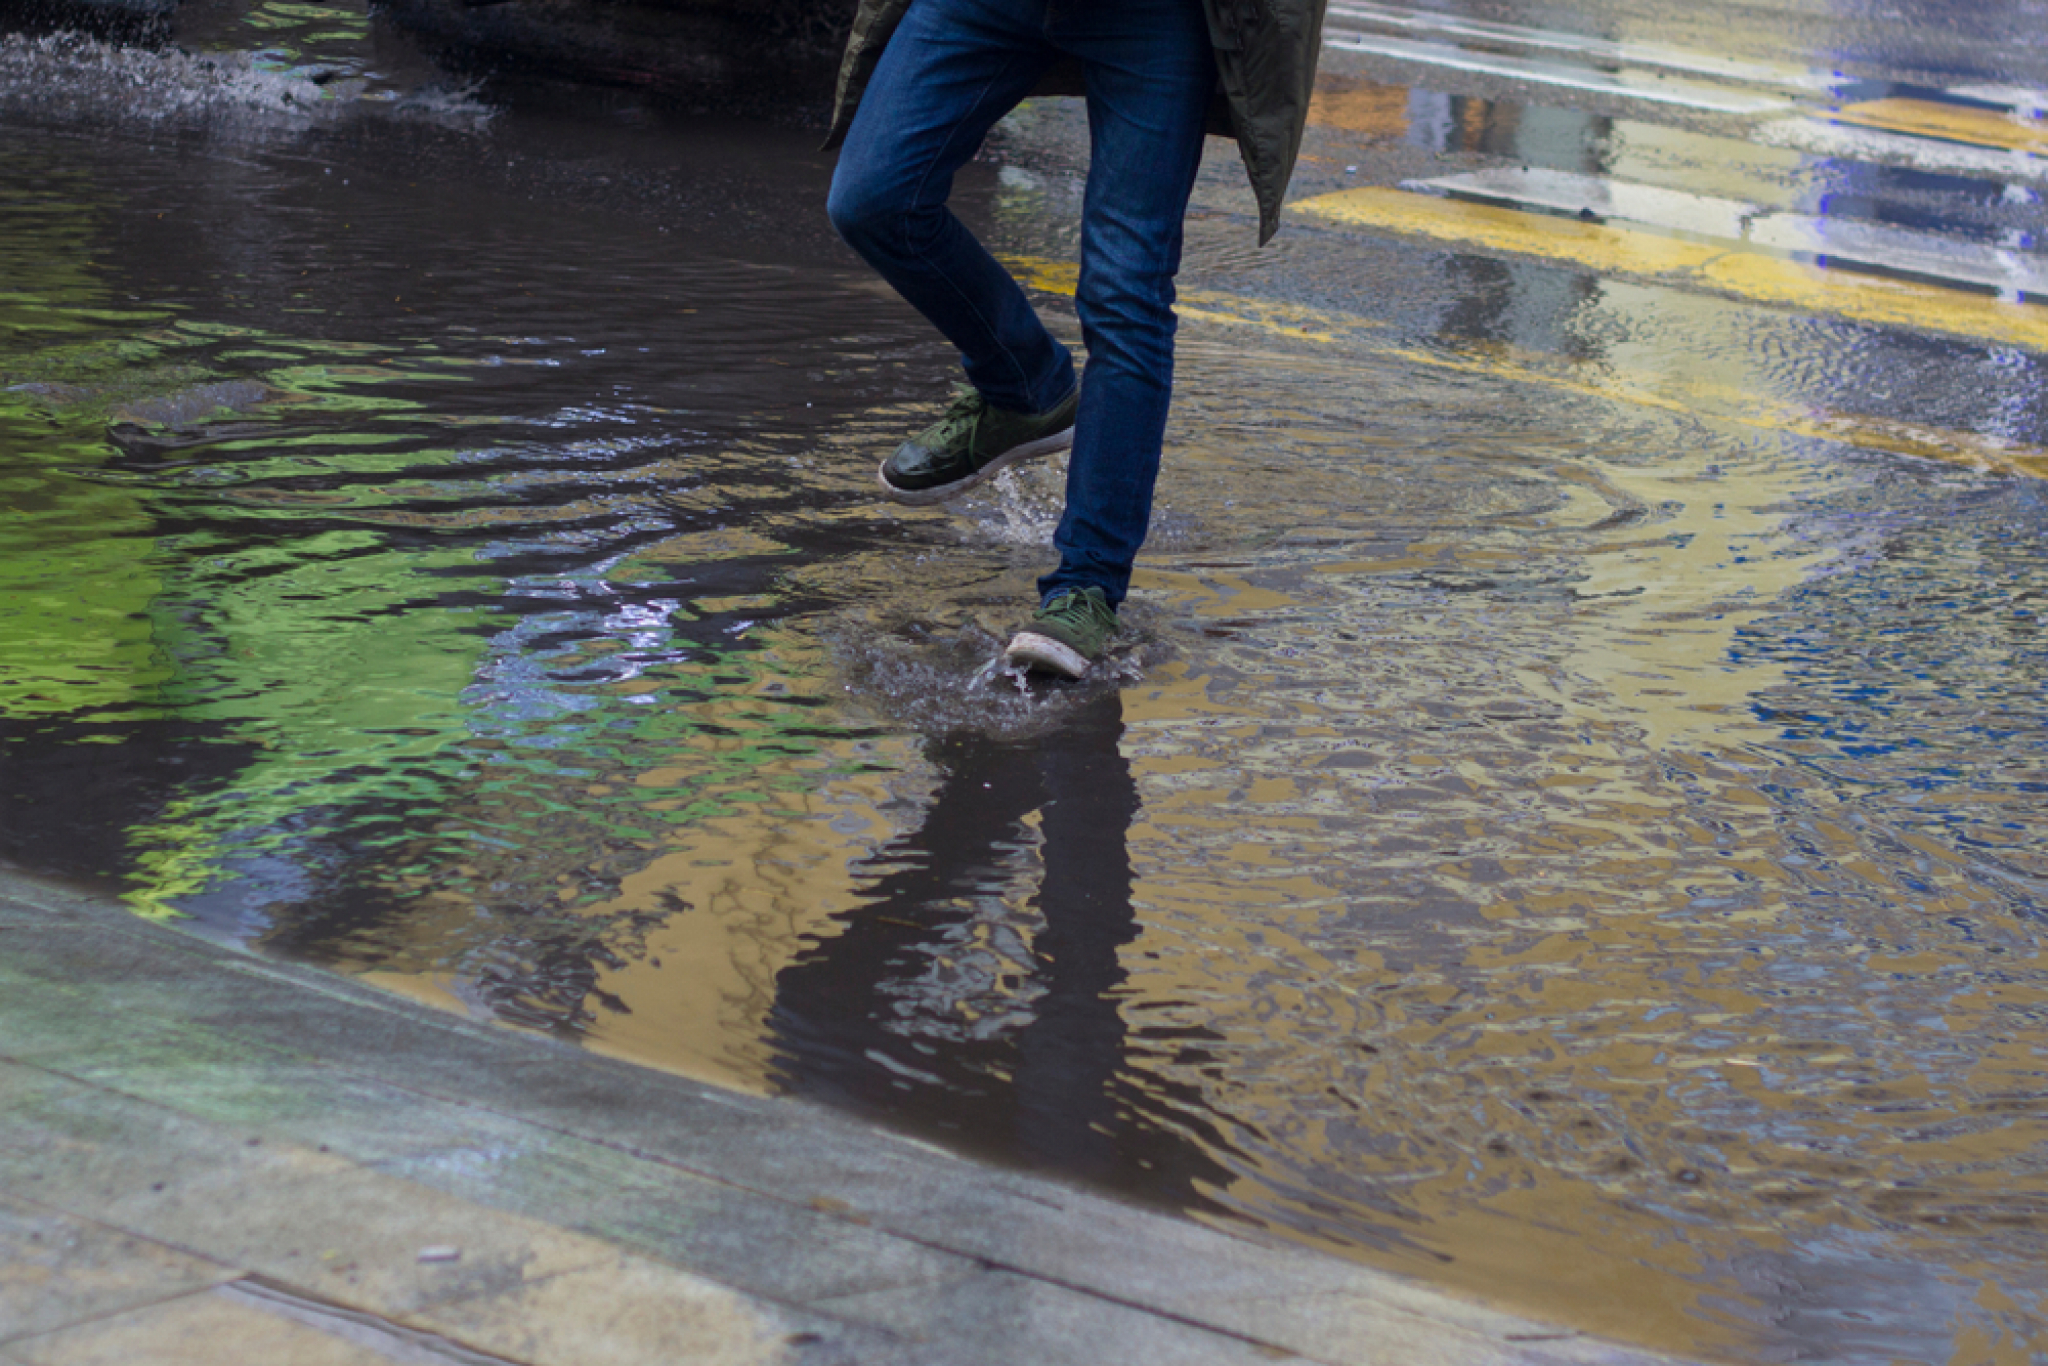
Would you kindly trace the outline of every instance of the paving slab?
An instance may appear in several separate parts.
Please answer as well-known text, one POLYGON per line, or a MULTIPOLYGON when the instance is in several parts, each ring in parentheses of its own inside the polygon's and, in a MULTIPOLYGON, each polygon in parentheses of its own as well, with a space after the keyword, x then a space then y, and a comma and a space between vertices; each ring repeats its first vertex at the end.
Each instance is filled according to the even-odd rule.
POLYGON ((1210 1366, 1267 1366, 1278 1357, 1291 1355, 1272 1346, 1170 1318, 1134 1313, 1122 1302, 1015 1273, 997 1271, 960 1277, 934 1286, 876 1292, 847 1298, 832 1307, 866 1321, 884 1325, 912 1342, 943 1345, 961 1362, 1015 1360, 1053 1366, 1210 1366))
POLYGON ((204 1290, 240 1275, 234 1268, 199 1258, 133 1234, 80 1220, 32 1203, 0 1196, 0 1324, 10 1325, 16 1337, 53 1331, 67 1324, 104 1318, 204 1290))
POLYGON ((450 1191, 530 1213, 563 1217, 570 1226, 611 1243, 658 1256, 681 1257, 690 1265, 717 1269, 721 1278, 739 1288, 787 1303, 808 1304, 847 1295, 930 1285, 980 1269, 980 1262, 847 1220, 839 1211, 766 1199, 717 1181, 663 1166, 650 1176, 645 1160, 570 1136, 544 1135, 543 1140, 512 1147, 446 1150, 416 1158, 378 1164, 384 1170, 450 1191), (779 1249, 778 1256, 762 1257, 762 1248, 779 1249))
POLYGON ((661 1361, 734 1365, 784 1359, 791 1335, 786 1320, 761 1314, 755 1304, 721 1287, 703 1281, 690 1293, 680 1293, 676 1278, 664 1268, 643 1259, 621 1257, 574 1272, 522 1282, 495 1295, 440 1305, 412 1318, 444 1329, 462 1340, 536 1366, 640 1366, 661 1361))
POLYGON ((10 1366, 102 1361, 311 1363, 789 1363, 793 1366, 1058 1366, 1062 1363, 1402 1362, 1402 1366, 1645 1366, 1667 1360, 1496 1311, 1333 1257, 1144 1210, 1071 1186, 969 1161, 805 1103, 740 1094, 587 1054, 568 1044, 433 1010, 329 973, 264 959, 133 916, 92 894, 0 873, 0 1363, 10 1366))
POLYGON ((9 1352, 26 1366, 219 1366, 221 1361, 287 1363, 291 1366, 392 1366, 394 1356, 224 1297, 200 1294, 155 1305, 13 1345, 9 1352))

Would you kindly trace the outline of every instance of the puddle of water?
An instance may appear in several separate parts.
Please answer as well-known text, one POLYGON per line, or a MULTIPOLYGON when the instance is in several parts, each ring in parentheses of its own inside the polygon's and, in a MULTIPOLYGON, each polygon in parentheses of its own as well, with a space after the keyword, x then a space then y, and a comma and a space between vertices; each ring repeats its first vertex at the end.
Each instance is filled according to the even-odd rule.
MULTIPOLYGON (((1300 1239, 1647 1344, 1754 1360, 2022 1359, 2048 1312, 2037 1275, 2048 1247, 2042 928, 2044 502, 2035 484, 1873 456, 1583 389, 1526 387, 1444 363, 1511 342, 1588 369, 1634 366, 1786 402, 1824 384, 1795 322, 1517 267, 1376 247, 1400 344, 1362 354, 1213 325, 1189 330, 1156 548, 1141 572, 1117 679, 1028 689, 986 667, 1041 565, 1057 471, 1031 470, 952 514, 877 507, 871 462, 944 389, 945 353, 796 212, 823 191, 802 135, 764 141, 725 222, 651 213, 623 187, 640 155, 735 178, 734 152, 658 127, 616 153, 502 118, 464 144, 473 173, 372 169, 309 137, 170 161, 133 138, 14 137, 0 154, 0 323, 0 854, 117 886, 141 911, 660 1067, 827 1099, 978 1151, 1300 1239), (535 175, 626 197, 633 212, 539 209, 482 169, 541 149, 535 175)), ((984 175, 970 196, 1025 212, 1052 190, 984 175)), ((1834 377, 1917 384, 1907 346, 1834 377)))

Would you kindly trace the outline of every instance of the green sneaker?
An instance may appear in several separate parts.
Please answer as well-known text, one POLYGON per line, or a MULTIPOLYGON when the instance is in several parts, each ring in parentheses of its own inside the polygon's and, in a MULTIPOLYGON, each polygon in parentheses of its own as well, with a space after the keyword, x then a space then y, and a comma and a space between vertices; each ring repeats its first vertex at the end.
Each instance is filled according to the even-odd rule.
POLYGON ((1050 412, 1034 415, 996 408, 970 386, 964 386, 939 421, 902 444, 880 467, 879 478, 885 493, 896 502, 917 506, 936 504, 965 492, 1013 464, 1070 447, 1078 403, 1078 386, 1050 412))
POLYGON ((1078 680, 1101 655, 1118 628, 1116 612, 1100 588, 1090 587, 1058 591, 1034 613, 1029 624, 1012 638, 1005 651, 1008 661, 1078 680))

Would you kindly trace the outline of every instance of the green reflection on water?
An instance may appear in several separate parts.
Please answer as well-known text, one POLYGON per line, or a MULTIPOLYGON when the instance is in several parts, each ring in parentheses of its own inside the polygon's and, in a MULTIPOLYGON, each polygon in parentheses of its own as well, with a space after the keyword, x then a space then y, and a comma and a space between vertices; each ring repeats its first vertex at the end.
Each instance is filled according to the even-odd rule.
POLYGON ((140 386, 188 381, 195 376, 163 361, 148 341, 108 335, 110 327, 144 326, 162 317, 161 311, 106 309, 107 295, 83 249, 91 240, 96 213, 82 177, 50 171, 20 179, 50 185, 49 197, 25 194, 8 202, 0 245, 0 310, 0 425, 0 607, 0 716, 75 714, 86 720, 153 704, 155 689, 170 675, 147 610, 163 586, 146 538, 151 522, 141 498, 132 492, 75 477, 105 461, 104 414, 140 386))
MULTIPOLYGON (((132 833, 142 870, 129 899, 147 914, 168 915, 177 898, 205 885, 223 848, 259 849, 275 842, 277 824, 307 810, 421 796, 419 770, 467 730, 461 691, 472 680, 484 638, 466 627, 478 610, 421 603, 423 575, 471 564, 474 554, 460 545, 425 542, 392 556, 377 529, 330 528, 286 541, 233 538, 231 525, 165 537, 159 523, 204 519, 214 456, 234 457, 235 450, 210 450, 207 463, 109 478, 108 419, 150 400, 171 402, 221 377, 189 364, 124 370, 101 385, 42 354, 10 359, 10 375, 66 375, 24 381, 0 416, 10 517, 1 536, 0 707, 10 717, 64 717, 107 724, 171 715, 215 739, 246 745, 255 758, 224 793, 177 801, 132 833)), ((305 366, 267 376, 265 405, 332 418, 404 411, 409 405, 360 391, 367 381, 404 377, 305 366)), ((226 446, 265 448, 270 461, 292 461, 292 436, 249 436, 226 446)), ((231 521, 289 517, 290 510, 233 508, 231 521)), ((113 362, 136 359, 133 347, 106 351, 113 362)))
MULTIPOLYGON (((0 545, 0 717, 92 725, 109 744, 133 740, 137 723, 174 720, 181 736, 235 749, 240 765, 228 781, 186 785, 127 830, 126 899, 142 914, 166 918, 268 854, 296 860, 310 844, 370 857, 353 871, 393 885, 502 890, 510 860, 545 829, 552 867, 606 841, 661 841, 666 831, 811 787, 820 774, 791 765, 814 751, 805 709, 779 697, 781 665, 739 640, 637 665, 607 682, 558 683, 549 676, 604 662, 618 644, 598 637, 541 652, 502 687, 486 676, 533 653, 515 612, 494 605, 514 582, 489 564, 502 545, 479 534, 477 506, 495 499, 460 435, 477 420, 435 413, 400 390, 462 383, 465 362, 419 345, 396 357, 387 349, 297 339, 183 317, 176 310, 99 308, 110 293, 90 266, 91 187, 70 180, 58 191, 72 207, 8 235, 7 347, 0 354, 0 484, 8 507, 0 545), (563 795, 564 776, 616 781, 608 791, 563 795), (657 786, 634 782, 653 756, 670 766, 657 786), (459 438, 437 446, 421 441, 435 430, 459 438)), ((690 556, 668 547, 626 558, 608 570, 618 584, 676 576, 690 556)), ((545 526, 513 524, 512 539, 545 538, 545 526)))

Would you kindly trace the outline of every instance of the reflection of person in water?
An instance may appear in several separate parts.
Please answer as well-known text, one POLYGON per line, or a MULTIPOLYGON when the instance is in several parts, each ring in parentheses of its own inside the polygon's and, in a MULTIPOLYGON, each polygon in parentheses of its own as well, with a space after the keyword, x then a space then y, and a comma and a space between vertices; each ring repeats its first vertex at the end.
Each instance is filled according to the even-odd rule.
POLYGON ((1118 951, 1137 936, 1126 835, 1140 804, 1129 766, 1119 750, 1122 699, 1111 693, 1087 702, 1051 736, 1015 744, 969 735, 934 739, 928 752, 943 777, 921 828, 891 843, 870 862, 879 873, 839 934, 812 947, 779 975, 773 1021, 785 1081, 800 1093, 942 1131, 949 1139, 1037 1166, 1184 1196, 1195 1180, 1219 1175, 1204 1152, 1155 1124, 1132 1125, 1129 1114, 1149 1103, 1127 1080, 1125 1024, 1116 994, 1126 977, 1118 951), (968 959, 992 963, 968 943, 986 924, 985 907, 1000 906, 1005 924, 1018 918, 1002 895, 1028 857, 1030 815, 1037 813, 1042 867, 1026 980, 1005 980, 1004 969, 986 970, 965 985, 945 975, 968 959))

